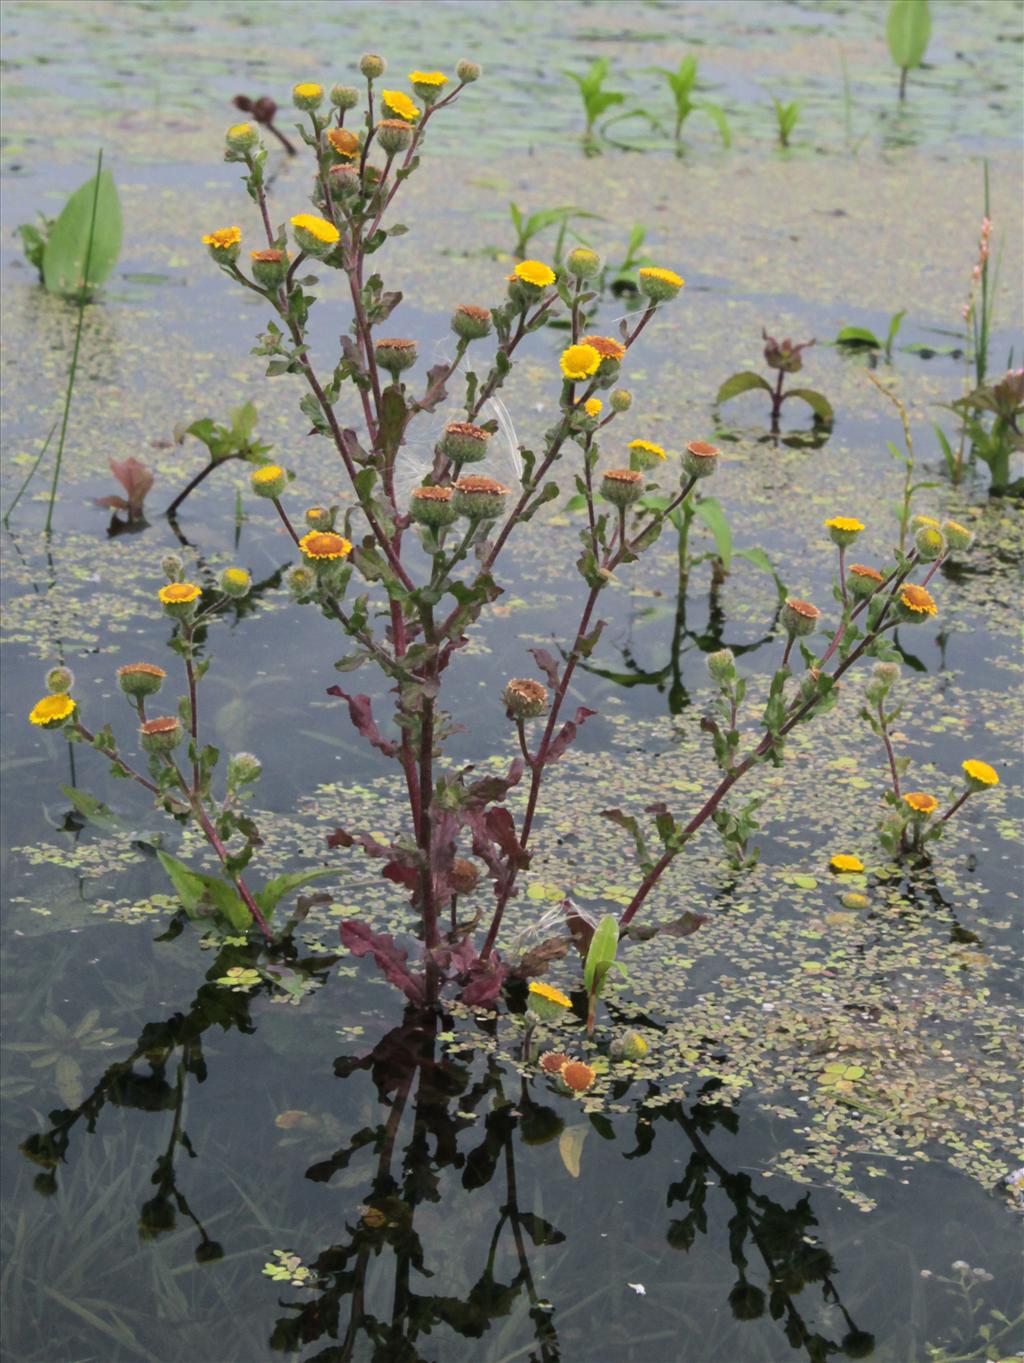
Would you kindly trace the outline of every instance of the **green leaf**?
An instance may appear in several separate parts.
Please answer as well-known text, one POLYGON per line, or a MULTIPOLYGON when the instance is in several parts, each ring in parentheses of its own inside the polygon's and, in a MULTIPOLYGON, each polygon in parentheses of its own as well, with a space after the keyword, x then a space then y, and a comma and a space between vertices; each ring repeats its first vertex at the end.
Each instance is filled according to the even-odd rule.
POLYGON ((700 108, 711 117, 717 127, 724 147, 728 149, 731 145, 731 134, 724 110, 716 104, 708 102, 703 102, 696 106, 700 108))
POLYGON ((902 69, 913 69, 920 65, 928 45, 931 31, 931 20, 928 0, 892 0, 887 21, 887 36, 890 52, 894 63, 902 69))
POLYGON ((602 977, 615 959, 618 945, 619 927, 617 918, 612 915, 605 915, 594 932, 588 951, 584 969, 584 982, 588 993, 593 991, 597 975, 598 967, 602 967, 602 977))
POLYGON ((93 288, 109 276, 119 256, 122 238, 122 218, 120 202, 111 172, 103 171, 99 177, 98 194, 96 176, 92 177, 69 197, 49 236, 43 256, 43 281, 49 293, 76 294, 84 287, 93 288), (88 280, 83 279, 95 198, 95 217, 88 280))
POLYGON ((893 344, 898 333, 903 319, 906 314, 906 308, 892 315, 890 321, 885 346, 885 351, 887 358, 891 358, 891 353, 893 344))
POLYGON ((712 497, 705 497, 695 504, 695 514, 710 528, 715 540, 717 553, 726 572, 730 571, 732 556, 732 532, 724 512, 718 500, 712 497))
POLYGON ((280 899, 294 890, 312 882, 337 874, 337 868, 328 867, 282 875, 273 879, 258 893, 254 897, 257 904, 268 918, 273 914, 280 899))
POLYGON ((835 345, 853 348, 865 347, 877 349, 882 348, 882 342, 870 329, 853 326, 847 326, 840 329, 835 339, 835 345))
POLYGON ((788 390, 785 397, 795 397, 799 398, 811 407, 816 416, 823 424, 831 426, 834 421, 834 414, 831 404, 823 395, 815 390, 801 388, 788 390))
POLYGON ((61 785, 60 789, 78 813, 90 822, 101 828, 116 830, 123 830, 135 827, 126 820, 115 814, 103 803, 89 793, 67 785, 61 785))
POLYGON ((715 399, 716 404, 729 400, 745 392, 755 389, 762 389, 770 393, 772 392, 771 385, 761 376, 751 371, 742 371, 733 375, 724 382, 719 389, 715 399))
POLYGON ((788 589, 773 565, 766 551, 759 547, 755 546, 745 549, 741 549, 734 552, 735 557, 744 559, 773 577, 780 602, 784 601, 788 593, 788 589))
POLYGON ((235 889, 216 877, 193 871, 182 862, 164 851, 158 849, 157 857, 170 879, 189 917, 196 918, 203 903, 211 903, 237 932, 247 930, 251 922, 251 914, 235 889))
POLYGON ((203 885, 201 877, 176 858, 165 852, 157 851, 158 859, 171 880, 172 884, 189 916, 193 917, 203 901, 203 885))

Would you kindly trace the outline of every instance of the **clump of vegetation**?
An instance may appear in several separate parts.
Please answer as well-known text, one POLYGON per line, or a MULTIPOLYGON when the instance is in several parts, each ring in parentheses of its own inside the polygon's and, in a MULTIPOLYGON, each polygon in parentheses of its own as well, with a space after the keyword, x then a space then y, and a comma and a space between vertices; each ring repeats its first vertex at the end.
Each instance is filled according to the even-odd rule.
POLYGON ((115 515, 112 519, 111 532, 116 533, 118 528, 145 525, 144 502, 153 485, 154 476, 151 470, 133 455, 119 461, 112 458, 108 461, 111 471, 123 490, 123 495, 115 494, 96 499, 96 505, 113 510, 115 515), (126 513, 124 522, 115 514, 119 511, 126 513))
POLYGON ((773 96, 773 106, 776 117, 776 125, 779 144, 782 148, 788 148, 791 136, 799 117, 803 102, 794 100, 784 104, 773 96))
POLYGON ((682 59, 677 70, 661 67, 654 68, 655 73, 661 75, 668 86, 673 99, 674 111, 673 140, 679 152, 682 148, 682 136, 685 123, 692 113, 698 110, 710 117, 717 127, 723 144, 727 149, 731 144, 731 134, 724 110, 718 105, 710 101, 693 99, 698 82, 698 63, 694 56, 690 55, 682 59))
POLYGON ((228 423, 220 423, 211 418, 201 418, 176 431, 177 443, 182 443, 187 435, 193 436, 206 447, 208 454, 207 462, 168 506, 166 514, 173 519, 189 495, 217 468, 233 460, 240 460, 259 467, 268 462, 267 457, 273 446, 259 440, 255 433, 255 427, 258 416, 254 403, 247 402, 229 412, 228 423))
POLYGON ((831 405, 825 396, 816 390, 804 387, 784 389, 785 375, 799 372, 803 366, 803 351, 813 346, 815 340, 795 344, 789 337, 779 341, 763 330, 764 358, 769 368, 777 371, 774 385, 761 375, 746 370, 737 372, 724 381, 718 391, 715 401, 718 405, 743 393, 759 389, 767 392, 771 400, 771 427, 773 432, 778 432, 783 403, 797 397, 812 408, 815 424, 830 428, 834 421, 834 413, 831 405))

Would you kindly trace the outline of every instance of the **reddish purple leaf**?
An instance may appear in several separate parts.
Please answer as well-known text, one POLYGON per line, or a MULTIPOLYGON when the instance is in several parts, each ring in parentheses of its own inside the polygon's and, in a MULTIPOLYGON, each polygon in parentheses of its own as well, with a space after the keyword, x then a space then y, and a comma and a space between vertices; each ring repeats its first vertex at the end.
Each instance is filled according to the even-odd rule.
POLYGON ((359 733, 373 746, 389 757, 394 757, 398 750, 397 744, 383 738, 372 715, 372 700, 367 696, 362 694, 351 696, 344 692, 338 685, 327 688, 327 694, 341 698, 347 703, 352 723, 359 733))
POLYGON ((535 648, 528 650, 534 657, 539 667, 545 674, 552 690, 557 692, 560 682, 557 662, 548 651, 540 648, 535 648))
POLYGON ((150 469, 132 455, 122 461, 118 461, 111 458, 108 462, 112 472, 125 491, 129 513, 132 519, 141 518, 144 500, 154 483, 154 475, 150 469))
POLYGON ((340 926, 340 935, 343 945, 357 957, 372 955, 378 967, 389 981, 414 1003, 423 1004, 426 998, 424 976, 421 972, 411 973, 408 967, 406 951, 398 946, 390 934, 373 932, 366 923, 356 920, 344 920, 340 926))
POLYGON ((500 996, 503 983, 508 973, 508 969, 498 958, 495 953, 486 962, 478 961, 469 970, 469 980, 463 989, 460 996, 461 1001, 470 1006, 481 1006, 492 1003, 500 996))
POLYGON ((579 728, 590 717, 597 712, 584 707, 578 707, 573 720, 566 722, 559 733, 551 743, 544 755, 545 764, 557 761, 575 739, 579 728))

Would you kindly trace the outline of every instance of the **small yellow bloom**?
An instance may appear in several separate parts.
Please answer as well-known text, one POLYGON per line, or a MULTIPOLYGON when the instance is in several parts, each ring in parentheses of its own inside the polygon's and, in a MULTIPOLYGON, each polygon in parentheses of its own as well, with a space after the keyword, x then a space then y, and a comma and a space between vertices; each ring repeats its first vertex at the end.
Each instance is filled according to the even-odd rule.
POLYGON ((252 125, 246 121, 228 128, 227 139, 245 138, 251 135, 253 131, 252 125))
POLYGON ((974 759, 967 759, 962 764, 962 768, 969 779, 987 786, 994 786, 999 784, 999 776, 995 769, 985 762, 974 759))
POLYGON ((218 229, 202 238, 202 244, 209 246, 217 250, 226 250, 239 244, 242 236, 240 227, 234 226, 228 228, 218 229))
POLYGON ((248 587, 252 581, 250 575, 246 570, 238 568, 229 568, 224 571, 223 576, 225 582, 236 588, 248 587))
POLYGON ((531 981, 527 992, 567 1009, 571 1008, 571 1000, 556 988, 540 981, 531 981))
POLYGON ((381 95, 384 106, 392 114, 408 122, 414 122, 419 119, 421 112, 406 93, 398 91, 382 90, 381 95))
POLYGON ((597 370, 601 362, 601 357, 597 350, 590 345, 578 344, 569 347, 563 352, 560 362, 561 370, 566 379, 574 381, 584 379, 593 375, 597 370))
POLYGON ((937 606, 931 595, 925 588, 915 584, 905 584, 900 591, 900 601, 905 608, 916 614, 937 615, 937 606))
POLYGON ((914 528, 925 528, 940 529, 940 523, 937 519, 923 514, 917 514, 912 519, 911 523, 914 528))
POLYGON ((417 84, 440 87, 448 82, 448 77, 439 71, 426 72, 415 71, 409 74, 410 83, 417 84))
POLYGON ((683 278, 671 270, 655 267, 645 267, 640 269, 639 274, 643 278, 660 280, 677 288, 682 288, 685 282, 683 278))
POLYGON ((824 523, 825 528, 838 530, 845 533, 859 533, 865 529, 864 524, 855 518, 839 516, 831 518, 824 523))
POLYGON ((301 214, 293 216, 290 220, 293 227, 301 229, 307 232, 318 241, 327 244, 334 244, 339 240, 340 234, 337 228, 331 223, 322 217, 311 214, 301 214))
POLYGON ((158 596, 162 604, 180 605, 192 603, 201 596, 201 590, 197 585, 185 582, 172 582, 159 589, 158 596))
POLYGON ((48 695, 38 701, 32 709, 29 716, 30 722, 34 725, 42 727, 49 727, 65 720, 74 712, 76 702, 66 693, 48 695))
POLYGON ((835 854, 830 860, 830 866, 833 871, 840 873, 862 873, 865 866, 857 856, 845 854, 835 854))
POLYGON ((657 444, 640 439, 636 439, 628 443, 628 448, 632 451, 637 451, 643 454, 650 455, 662 460, 666 460, 666 454, 663 448, 657 444))
POLYGON ((521 262, 514 267, 514 276, 524 282, 539 288, 548 287, 555 282, 556 275, 552 269, 541 261, 530 259, 521 262))
POLYGON ((255 470, 251 476, 251 482, 256 486, 271 484, 285 476, 284 470, 275 464, 267 464, 255 470))
POLYGON ((936 798, 924 792, 910 792, 903 797, 906 804, 915 812, 921 814, 930 814, 939 806, 936 798))
POLYGON ((293 88, 293 96, 303 99, 309 100, 322 98, 323 94, 323 88, 319 83, 312 82, 296 84, 293 88))
POLYGON ((597 398, 590 398, 585 402, 584 407, 587 416, 594 418, 600 415, 603 408, 603 404, 601 400, 597 398))
POLYGON ((318 560, 343 559, 349 555, 352 549, 352 544, 342 536, 331 532, 311 531, 299 540, 299 547, 307 558, 318 560))
POLYGON ((670 270, 652 267, 646 267, 639 270, 638 282, 641 293, 653 304, 670 301, 677 296, 685 282, 682 277, 670 270))
POLYGON ((589 335, 581 338, 581 344, 589 345, 596 349, 603 359, 609 359, 618 362, 624 358, 626 351, 625 346, 613 338, 599 335, 589 335))

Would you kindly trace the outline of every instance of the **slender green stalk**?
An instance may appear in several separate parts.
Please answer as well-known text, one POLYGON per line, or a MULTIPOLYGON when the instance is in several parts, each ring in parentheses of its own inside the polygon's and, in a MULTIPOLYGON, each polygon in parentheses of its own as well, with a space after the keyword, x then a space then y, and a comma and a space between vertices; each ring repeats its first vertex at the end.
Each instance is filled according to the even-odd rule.
POLYGON ((54 433, 57 427, 58 422, 54 420, 43 446, 12 502, 3 517, 2 524, 8 528, 10 517, 35 474, 48 449, 54 433))
POLYGON ((91 263, 102 167, 103 153, 102 147, 98 153, 93 202, 81 286, 78 299, 78 317, 74 344, 65 397, 61 428, 44 531, 48 536, 51 532, 52 519, 61 469, 72 396, 75 382, 88 290, 89 271, 91 263))

